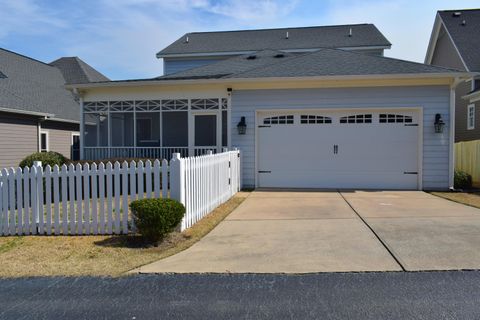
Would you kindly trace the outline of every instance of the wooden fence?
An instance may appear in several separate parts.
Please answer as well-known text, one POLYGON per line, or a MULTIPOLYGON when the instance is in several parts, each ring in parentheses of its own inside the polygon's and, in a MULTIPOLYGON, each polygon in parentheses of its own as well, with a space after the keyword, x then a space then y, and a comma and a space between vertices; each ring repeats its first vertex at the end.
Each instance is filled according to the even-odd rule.
POLYGON ((455 169, 464 171, 468 173, 472 176, 473 183, 475 187, 480 187, 480 140, 471 141, 461 142, 455 143, 455 169))
POLYGON ((129 203, 135 199, 169 197, 179 200, 186 206, 187 212, 182 222, 181 230, 190 227, 216 207, 227 200, 240 189, 239 175, 240 161, 238 150, 216 154, 212 154, 198 157, 182 158, 176 153, 171 161, 137 162, 93 165, 61 166, 47 167, 36 166, 29 168, 3 169, 0 174, 0 235, 26 235, 30 234, 49 235, 125 234, 135 230, 129 209, 129 203))

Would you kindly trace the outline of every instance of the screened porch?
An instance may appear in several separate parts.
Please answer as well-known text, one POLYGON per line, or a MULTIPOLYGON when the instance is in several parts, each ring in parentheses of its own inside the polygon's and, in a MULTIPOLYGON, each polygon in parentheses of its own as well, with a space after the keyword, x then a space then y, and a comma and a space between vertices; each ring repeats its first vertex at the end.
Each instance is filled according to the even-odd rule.
POLYGON ((81 158, 87 160, 95 160, 113 158, 133 158, 170 159, 173 153, 179 153, 183 156, 201 155, 210 150, 216 153, 229 146, 228 135, 229 102, 227 98, 197 99, 144 100, 138 101, 96 101, 83 103, 82 126, 83 136, 81 150, 81 158))

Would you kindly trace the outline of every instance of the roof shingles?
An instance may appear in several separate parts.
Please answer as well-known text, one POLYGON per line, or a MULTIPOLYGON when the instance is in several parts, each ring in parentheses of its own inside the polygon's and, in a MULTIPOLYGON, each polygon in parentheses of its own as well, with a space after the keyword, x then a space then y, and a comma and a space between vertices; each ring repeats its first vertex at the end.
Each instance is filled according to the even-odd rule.
POLYGON ((480 9, 471 9, 467 10, 454 10, 440 11, 438 12, 456 47, 458 48, 459 52, 469 71, 476 72, 480 72, 480 38, 479 34, 480 30, 480 9), (457 12, 461 14, 459 15, 453 14, 457 12))
POLYGON ((280 52, 270 50, 260 51, 255 54, 256 59, 247 59, 248 55, 244 55, 217 62, 209 65, 203 66, 157 78, 163 80, 198 79, 209 77, 213 75, 222 75, 217 78, 272 78, 295 77, 337 76, 352 75, 410 74, 427 73, 447 73, 460 71, 451 69, 402 60, 338 49, 322 49, 311 53, 297 54, 287 54, 282 58, 274 57, 280 52))
MULTIPOLYGON (((0 108, 38 113, 52 115, 58 119, 75 121, 79 121, 79 106, 73 93, 66 89, 65 85, 68 80, 76 77, 68 77, 74 73, 69 73, 64 77, 60 69, 56 67, 28 57, 0 48, 0 68, 6 77, 0 77, 0 108)), ((88 80, 96 77, 100 80, 109 80, 79 59, 78 58, 79 62, 86 71, 82 73, 87 75, 88 80)))
POLYGON ((205 32, 189 33, 183 36, 158 53, 157 57, 182 54, 209 53, 256 51, 268 49, 277 50, 311 49, 326 48, 367 47, 377 46, 384 47, 391 47, 390 43, 373 24, 357 24, 355 25, 345 25, 293 28, 251 30, 212 32, 205 32), (188 36, 188 43, 186 40, 188 36))

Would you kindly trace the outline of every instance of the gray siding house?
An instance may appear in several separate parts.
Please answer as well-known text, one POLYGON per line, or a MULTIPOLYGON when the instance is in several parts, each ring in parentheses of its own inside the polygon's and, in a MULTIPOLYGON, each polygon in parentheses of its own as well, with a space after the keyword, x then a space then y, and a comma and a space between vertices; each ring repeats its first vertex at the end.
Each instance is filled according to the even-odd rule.
POLYGON ((480 139, 480 101, 479 97, 480 81, 480 9, 470 9, 468 10, 456 10, 438 11, 436 16, 434 25, 426 56, 425 63, 432 65, 447 67, 465 71, 472 72, 472 76, 458 85, 456 90, 455 113, 456 111, 455 134, 455 142, 478 140, 480 139))
POLYGON ((109 80, 77 57, 61 58, 49 64, 0 48, 0 168, 11 167, 16 167, 25 156, 38 151, 56 151, 70 158, 79 158, 79 123, 78 100, 75 95, 64 87, 66 83, 109 80))
POLYGON ((303 188, 424 189, 447 189, 453 186, 453 158, 455 85, 470 75, 455 68, 435 66, 384 57, 382 53, 392 45, 373 24, 196 33, 186 34, 158 53, 157 57, 163 59, 165 74, 156 78, 69 84, 67 88, 79 93, 82 113, 81 128, 81 157, 87 159, 122 157, 170 158, 175 151, 185 156, 201 155, 209 150, 220 152, 223 147, 240 149, 242 157, 242 182, 244 187, 303 188))

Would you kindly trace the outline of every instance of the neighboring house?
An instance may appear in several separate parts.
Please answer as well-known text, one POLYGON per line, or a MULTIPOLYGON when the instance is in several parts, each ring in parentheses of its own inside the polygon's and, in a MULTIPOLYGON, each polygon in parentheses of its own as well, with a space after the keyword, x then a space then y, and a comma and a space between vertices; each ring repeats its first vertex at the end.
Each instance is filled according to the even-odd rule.
POLYGON ((446 189, 453 186, 453 102, 455 97, 454 84, 468 75, 458 70, 383 57, 383 51, 391 45, 373 24, 222 32, 191 33, 184 36, 157 54, 164 62, 166 75, 157 78, 72 84, 66 87, 79 93, 83 112, 81 150, 82 158, 131 157, 170 158, 173 152, 189 155, 199 155, 211 150, 218 152, 224 147, 241 149, 242 158, 242 182, 245 187, 368 188, 373 189, 446 189))
POLYGON ((438 11, 435 20, 432 33, 426 55, 425 63, 432 65, 448 67, 471 72, 472 76, 457 86, 455 108, 456 113, 455 132, 455 142, 476 140, 480 139, 480 39, 480 9, 472 9, 470 10, 456 10, 438 11))
POLYGON ((73 159, 79 157, 79 123, 78 100, 73 93, 65 88, 65 84, 74 82, 105 81, 109 80, 78 58, 61 58, 49 64, 0 48, 0 168, 11 167, 16 167, 25 156, 38 151, 55 151, 73 159))

